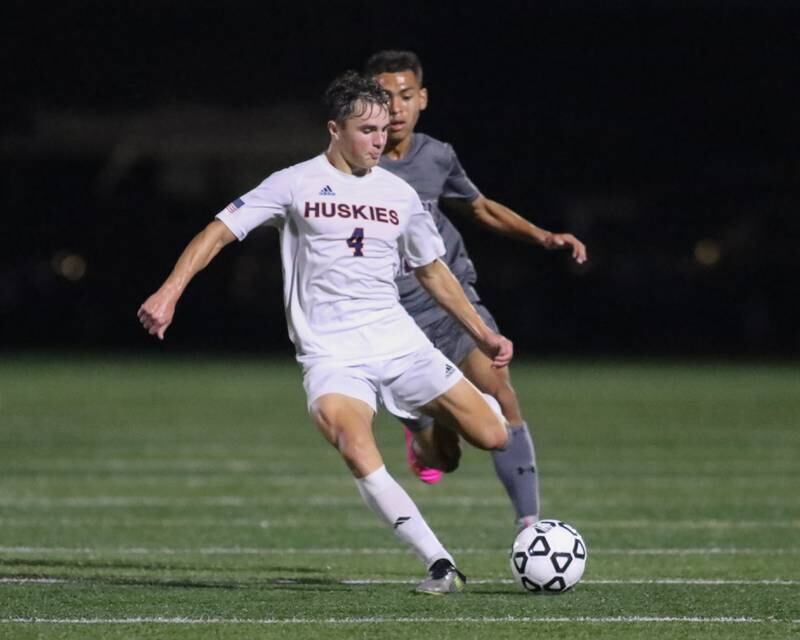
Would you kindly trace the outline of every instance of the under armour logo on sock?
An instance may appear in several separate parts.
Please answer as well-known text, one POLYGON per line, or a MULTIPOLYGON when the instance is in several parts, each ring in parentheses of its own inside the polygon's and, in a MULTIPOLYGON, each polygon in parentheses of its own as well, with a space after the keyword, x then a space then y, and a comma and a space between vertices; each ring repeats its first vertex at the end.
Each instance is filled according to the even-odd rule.
POLYGON ((394 523, 393 529, 397 529, 397 528, 411 519, 410 517, 406 516, 402 516, 397 518, 397 519, 394 523))
POLYGON ((517 472, 519 475, 523 475, 526 471, 527 472, 535 473, 535 468, 534 466, 531 466, 527 467, 517 467, 517 472))

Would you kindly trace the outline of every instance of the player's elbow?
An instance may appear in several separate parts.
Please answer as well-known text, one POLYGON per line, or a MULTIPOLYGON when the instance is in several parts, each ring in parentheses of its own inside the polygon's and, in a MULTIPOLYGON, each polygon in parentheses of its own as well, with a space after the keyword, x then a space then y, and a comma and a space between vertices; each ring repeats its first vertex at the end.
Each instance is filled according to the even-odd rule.
POLYGON ((482 224, 488 224, 496 218, 492 210, 493 202, 485 197, 480 197, 473 202, 471 208, 471 214, 474 220, 482 224))

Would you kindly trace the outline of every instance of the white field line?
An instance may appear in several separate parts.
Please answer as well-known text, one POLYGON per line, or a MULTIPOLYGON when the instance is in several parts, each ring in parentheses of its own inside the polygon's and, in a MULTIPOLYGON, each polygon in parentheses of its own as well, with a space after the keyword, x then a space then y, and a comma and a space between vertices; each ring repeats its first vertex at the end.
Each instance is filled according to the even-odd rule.
MULTIPOLYGON (((308 461, 308 444, 285 445, 280 452, 259 442, 238 443, 234 446, 218 446, 211 444, 181 445, 168 441, 159 448, 150 447, 145 449, 136 457, 131 457, 123 445, 104 444, 99 456, 96 449, 89 450, 75 446, 67 456, 51 447, 43 454, 33 443, 26 449, 33 455, 12 460, 11 471, 57 472, 78 470, 84 472, 138 472, 149 469, 164 471, 224 472, 230 470, 273 471, 277 465, 283 468, 291 464, 300 465, 308 461)), ((656 451, 653 458, 629 463, 624 468, 625 473, 641 473, 649 478, 684 477, 700 478, 724 475, 734 466, 740 471, 763 475, 775 474, 781 469, 762 464, 762 460, 754 456, 726 457, 724 461, 710 461, 700 456, 694 460, 686 457, 682 467, 664 458, 656 451)), ((547 472, 551 475, 562 476, 566 479, 574 477, 574 463, 560 458, 548 461, 547 472)), ((589 468, 580 475, 590 474, 597 477, 619 477, 619 466, 598 462, 593 468, 589 468)), ((791 462, 792 456, 787 450, 784 457, 778 464, 786 464, 787 469, 797 469, 791 462)), ((399 453, 402 438, 398 438, 396 447, 388 447, 387 453, 399 453)), ((342 474, 329 471, 324 475, 341 478, 342 474)), ((17 442, 17 449, 24 447, 17 442)))
POLYGON ((666 623, 711 624, 779 624, 783 621, 768 618, 730 617, 632 616, 596 617, 583 616, 571 617, 473 617, 460 616, 454 617, 377 617, 311 618, 271 618, 253 619, 142 617, 120 618, 26 618, 20 617, 0 618, 0 623, 7 624, 97 625, 160 624, 165 625, 321 625, 342 624, 340 625, 417 623, 442 624, 486 624, 531 623, 635 624, 666 623))
MULTIPOLYGON (((800 580, 766 579, 759 580, 739 579, 691 579, 656 578, 652 579, 585 579, 580 582, 584 585, 622 586, 633 585, 724 586, 795 586, 800 585, 800 580)), ((92 582, 92 578, 1 577, 0 584, 79 584, 92 582)), ((390 585, 409 585, 416 584, 419 580, 407 579, 358 579, 346 579, 335 581, 337 584, 353 586, 390 585)), ((477 579, 469 578, 469 585, 502 585, 515 584, 516 580, 499 578, 489 579, 477 579)), ((303 580, 266 578, 263 582, 267 584, 303 584, 303 580)))
MULTIPOLYGON (((81 496, 51 497, 31 496, 27 497, 11 496, 0 496, 0 507, 35 508, 118 508, 141 507, 204 507, 249 508, 263 506, 286 506, 291 507, 308 506, 323 508, 361 507, 363 503, 360 497, 356 494, 347 496, 321 496, 317 495, 295 496, 239 496, 235 495, 180 497, 146 496, 81 496)), ((484 507, 497 507, 508 508, 508 498, 499 495, 494 497, 454 496, 437 496, 419 495, 419 505, 428 506, 465 508, 484 507)), ((752 502, 761 505, 779 505, 783 507, 800 502, 797 498, 788 498, 752 496, 752 502)), ((622 500, 612 495, 602 499, 591 496, 591 505, 628 505, 637 503, 634 495, 622 500)), ((745 495, 737 501, 745 500, 745 495)))
MULTIPOLYGON (((152 527, 161 529, 172 528, 186 529, 213 528, 286 529, 301 529, 313 526, 330 527, 331 520, 322 516, 316 518, 288 516, 274 519, 240 518, 126 518, 79 517, 56 518, 43 516, 44 517, 10 518, 0 517, 0 527, 11 528, 39 528, 44 525, 51 526, 80 528, 85 527, 95 530, 99 528, 130 529, 140 530, 145 527, 152 527)), ((367 528, 384 529, 385 524, 373 517, 368 517, 356 519, 349 517, 336 525, 337 529, 355 529, 362 530, 367 528)))
MULTIPOLYGON (((232 476, 261 485, 298 486, 351 486, 353 481, 346 473, 307 473, 311 470, 303 465, 303 457, 295 464, 285 458, 279 459, 237 460, 228 456, 211 460, 158 460, 112 463, 99 463, 83 460, 71 460, 67 465, 49 462, 39 465, 23 464, 4 467, 6 472, 11 479, 17 474, 24 474, 17 482, 25 482, 25 474, 36 474, 37 482, 50 484, 63 482, 63 472, 81 472, 78 481, 96 481, 98 474, 105 481, 123 484, 129 483, 159 485, 164 483, 164 473, 174 475, 176 480, 201 486, 217 483, 232 476)), ((651 472, 634 470, 628 478, 610 473, 586 471, 577 476, 573 473, 551 472, 547 476, 558 477, 559 487, 581 487, 591 480, 613 485, 625 484, 634 478, 644 486, 658 488, 680 488, 713 485, 724 479, 737 485, 784 485, 797 481, 797 474, 787 465, 786 469, 767 468, 762 466, 750 470, 737 467, 737 478, 728 478, 729 467, 702 472, 664 471, 655 475, 651 472)), ((477 474, 457 477, 459 486, 471 489, 483 488, 494 476, 477 474)))
MULTIPOLYGON (((688 579, 657 578, 653 579, 614 579, 602 580, 584 579, 579 582, 583 585, 622 586, 631 585, 653 585, 704 586, 795 586, 800 585, 800 580, 791 580, 771 579, 759 580, 737 579, 688 579)), ((419 580, 387 579, 346 579, 338 582, 344 585, 371 585, 416 584, 419 580)), ((516 584, 514 579, 474 579, 470 578, 467 582, 471 585, 476 584, 516 584)))
POLYGON ((36 578, 26 578, 2 577, 0 580, 0 584, 62 584, 72 581, 68 579, 54 578, 46 578, 42 577, 36 578))
MULTIPOLYGON (((304 548, 290 547, 284 548, 266 547, 262 548, 244 547, 209 547, 187 548, 159 547, 150 548, 140 547, 120 547, 114 548, 92 547, 44 547, 22 546, 0 546, 0 553, 13 554, 87 554, 95 556, 108 554, 115 555, 231 555, 235 556, 248 555, 391 555, 411 554, 408 550, 401 548, 358 548, 338 547, 322 548, 312 547, 304 548)), ((637 556, 649 555, 656 556, 730 555, 758 556, 791 555, 800 555, 800 548, 760 548, 708 547, 706 548, 653 548, 641 549, 599 548, 590 550, 592 555, 637 556)), ((455 548, 452 553, 462 555, 492 555, 509 553, 507 548, 455 548)))
MULTIPOLYGON (((330 518, 325 516, 283 516, 271 519, 257 518, 227 518, 223 519, 211 517, 157 518, 126 518, 110 517, 106 522, 95 515, 83 517, 39 517, 35 516, 21 517, 0 517, 0 527, 40 527, 43 523, 65 527, 90 527, 94 529, 100 526, 118 528, 140 528, 148 526, 163 528, 207 527, 212 528, 240 527, 261 529, 280 528, 299 528, 317 525, 330 526, 330 518)), ((580 520, 581 529, 595 528, 616 529, 731 530, 764 528, 800 529, 800 520, 769 521, 768 526, 764 521, 726 520, 653 520, 634 519, 630 520, 580 520)), ((336 526, 340 528, 384 528, 384 524, 367 515, 356 518, 350 517, 336 526)), ((497 527, 508 528, 508 522, 491 519, 482 524, 488 528, 497 527)))

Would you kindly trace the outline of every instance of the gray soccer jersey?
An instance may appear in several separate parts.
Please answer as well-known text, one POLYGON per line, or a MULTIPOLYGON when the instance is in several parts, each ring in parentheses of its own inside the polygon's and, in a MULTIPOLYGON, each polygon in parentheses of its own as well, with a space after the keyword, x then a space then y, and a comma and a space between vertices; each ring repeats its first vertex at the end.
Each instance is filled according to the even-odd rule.
MULTIPOLYGON (((414 133, 409 153, 401 160, 394 160, 385 155, 381 157, 380 165, 406 181, 416 190, 425 208, 431 212, 446 249, 445 261, 464 288, 472 302, 479 300, 473 286, 477 279, 477 274, 465 248, 462 236, 439 207, 439 198, 459 198, 472 201, 480 195, 479 191, 466 175, 451 145, 420 133, 414 133)), ((404 265, 403 274, 396 280, 402 305, 421 327, 425 327, 447 314, 421 286, 411 270, 404 265)))

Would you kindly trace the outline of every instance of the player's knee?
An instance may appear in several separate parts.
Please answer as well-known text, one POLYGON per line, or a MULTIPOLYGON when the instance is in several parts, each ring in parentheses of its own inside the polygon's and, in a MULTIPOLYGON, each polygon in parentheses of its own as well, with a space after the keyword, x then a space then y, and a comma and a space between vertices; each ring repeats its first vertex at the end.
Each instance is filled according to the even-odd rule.
POLYGON ((323 403, 314 406, 312 413, 314 421, 325 438, 340 454, 349 465, 357 465, 372 450, 373 441, 369 432, 354 421, 343 420, 341 414, 336 409, 323 403))
POLYGON ((480 431, 473 439, 473 444, 478 447, 485 450, 493 450, 505 448, 508 439, 508 435, 504 421, 498 416, 494 415, 484 422, 480 431))
POLYGON ((504 422, 499 422, 499 424, 495 425, 491 431, 490 444, 487 448, 495 450, 505 449, 508 443, 508 432, 504 422))
POLYGON ((313 421, 324 438, 333 446, 337 446, 338 437, 339 435, 336 423, 331 412, 326 409, 326 407, 316 403, 312 408, 310 413, 313 421))

